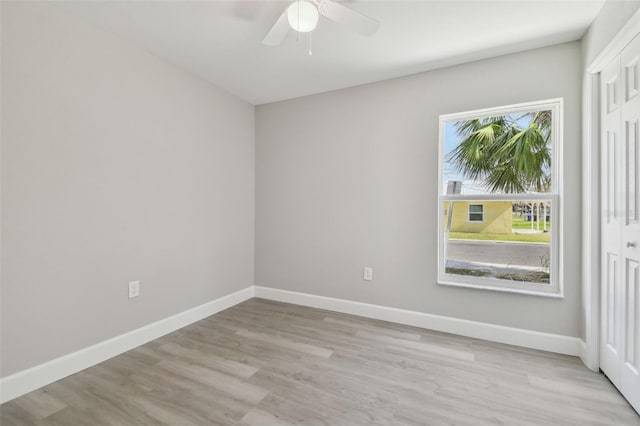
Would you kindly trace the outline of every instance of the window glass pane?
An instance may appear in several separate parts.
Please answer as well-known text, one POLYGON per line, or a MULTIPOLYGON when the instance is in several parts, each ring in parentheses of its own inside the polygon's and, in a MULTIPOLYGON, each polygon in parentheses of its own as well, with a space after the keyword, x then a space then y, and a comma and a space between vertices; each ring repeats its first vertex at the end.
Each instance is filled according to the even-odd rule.
POLYGON ((466 217, 472 206, 469 201, 444 201, 444 236, 445 273, 451 276, 469 276, 506 281, 513 284, 522 283, 536 283, 549 284, 551 267, 551 231, 553 224, 551 200, 537 201, 483 201, 483 214, 469 214, 469 222, 466 217), (478 217, 481 221, 484 215, 484 221, 473 223, 472 218, 478 217))
POLYGON ((469 212, 472 213, 482 213, 483 209, 483 206, 481 205, 470 205, 469 208, 469 212))
POLYGON ((442 184, 441 190, 444 195, 469 194, 542 193, 551 193, 552 145, 552 113, 549 109, 531 112, 510 113, 484 118, 445 122, 444 127, 442 184))

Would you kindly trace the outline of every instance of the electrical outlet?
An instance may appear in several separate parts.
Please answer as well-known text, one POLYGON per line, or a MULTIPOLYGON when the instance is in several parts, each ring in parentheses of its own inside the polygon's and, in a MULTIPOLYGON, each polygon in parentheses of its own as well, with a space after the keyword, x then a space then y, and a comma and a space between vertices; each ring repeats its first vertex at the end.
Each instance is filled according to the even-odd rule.
POLYGON ((138 281, 133 281, 128 283, 128 292, 129 298, 134 298, 139 296, 140 288, 140 282, 138 281))
POLYGON ((373 268, 369 267, 364 267, 363 279, 366 281, 372 281, 373 279, 373 268))

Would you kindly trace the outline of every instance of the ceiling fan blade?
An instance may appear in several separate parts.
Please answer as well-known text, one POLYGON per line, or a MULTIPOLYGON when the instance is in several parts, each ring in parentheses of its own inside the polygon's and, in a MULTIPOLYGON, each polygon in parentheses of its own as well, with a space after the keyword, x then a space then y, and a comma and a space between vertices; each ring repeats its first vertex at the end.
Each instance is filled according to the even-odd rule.
POLYGON ((379 22, 339 3, 329 0, 321 0, 317 3, 318 7, 319 13, 333 21, 346 26, 359 33, 366 36, 370 36, 376 32, 379 26, 379 22))
POLYGON ((290 29, 287 13, 287 9, 285 9, 273 26, 271 28, 262 41, 263 44, 270 46, 276 46, 282 43, 285 37, 288 33, 290 29))

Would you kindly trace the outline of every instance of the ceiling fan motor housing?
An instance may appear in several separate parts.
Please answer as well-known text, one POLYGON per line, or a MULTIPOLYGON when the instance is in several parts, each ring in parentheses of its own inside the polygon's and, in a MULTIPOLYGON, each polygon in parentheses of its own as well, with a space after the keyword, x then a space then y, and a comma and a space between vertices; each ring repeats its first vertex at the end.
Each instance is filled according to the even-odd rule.
POLYGON ((309 32, 315 29, 317 25, 319 17, 318 10, 314 4, 306 0, 299 0, 292 3, 288 8, 287 12, 289 25, 295 30, 299 32, 309 32))

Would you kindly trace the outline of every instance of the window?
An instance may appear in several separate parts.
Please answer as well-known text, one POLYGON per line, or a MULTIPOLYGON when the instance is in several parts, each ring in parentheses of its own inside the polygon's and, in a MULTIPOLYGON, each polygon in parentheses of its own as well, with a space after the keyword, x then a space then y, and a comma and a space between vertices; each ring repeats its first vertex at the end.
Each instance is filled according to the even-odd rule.
POLYGON ((469 212, 468 218, 469 222, 482 222, 483 220, 483 205, 481 204, 471 204, 469 205, 468 214, 469 212))
POLYGON ((439 250, 438 279, 439 284, 558 297, 562 297, 560 250, 562 218, 560 210, 561 187, 559 178, 561 171, 562 99, 557 99, 440 116, 439 208, 441 213, 438 219, 439 250))

